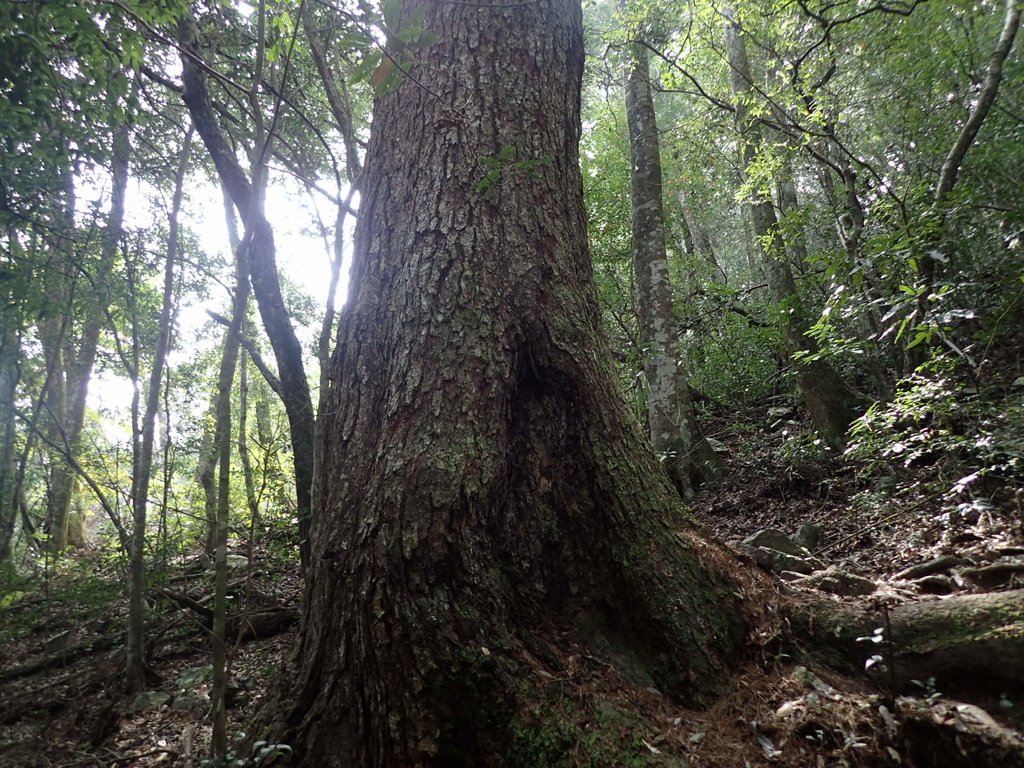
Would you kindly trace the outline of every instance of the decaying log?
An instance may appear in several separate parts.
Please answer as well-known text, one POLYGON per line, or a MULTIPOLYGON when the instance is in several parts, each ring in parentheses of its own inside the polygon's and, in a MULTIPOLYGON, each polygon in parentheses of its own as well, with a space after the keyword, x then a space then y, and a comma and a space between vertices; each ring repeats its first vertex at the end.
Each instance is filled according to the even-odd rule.
POLYGON ((901 701, 898 707, 902 728, 904 754, 910 765, 934 768, 1024 768, 1024 741, 1020 734, 1001 725, 984 711, 971 705, 954 702, 939 702, 929 707, 920 707, 918 701, 901 701))
POLYGON ((123 642, 123 638, 119 636, 109 636, 107 637, 93 637, 76 645, 49 656, 45 656, 23 665, 0 672, 0 682, 6 682, 17 679, 30 676, 57 666, 67 666, 84 656, 99 652, 117 646, 123 642))
POLYGON ((795 644, 828 665, 851 672, 864 672, 866 660, 875 655, 882 657, 874 669, 887 668, 886 676, 878 681, 883 687, 895 684, 896 692, 913 690, 913 681, 934 678, 936 687, 945 693, 971 698, 1024 689, 1024 589, 1005 592, 963 595, 910 603, 886 609, 878 605, 843 602, 803 592, 789 599, 785 607, 795 644), (880 643, 865 639, 880 636, 880 643))
MULTIPOLYGON (((226 632, 229 641, 234 642, 238 640, 240 635, 242 641, 271 637, 285 630, 298 621, 298 610, 283 605, 235 613, 227 617, 226 632)), ((208 630, 212 628, 213 610, 187 593, 162 588, 155 590, 157 594, 196 614, 201 624, 208 630)))

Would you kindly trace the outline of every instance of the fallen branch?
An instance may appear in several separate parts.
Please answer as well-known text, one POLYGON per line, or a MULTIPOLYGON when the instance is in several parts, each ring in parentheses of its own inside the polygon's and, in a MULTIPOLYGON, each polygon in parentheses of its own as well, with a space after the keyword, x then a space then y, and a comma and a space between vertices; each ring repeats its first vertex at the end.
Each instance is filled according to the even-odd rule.
MULTIPOLYGON (((298 613, 297 609, 281 606, 276 606, 252 611, 243 611, 227 618, 226 635, 232 641, 243 641, 270 637, 284 631, 298 621, 298 613)), ((199 600, 185 593, 160 587, 155 593, 198 615, 200 622, 207 630, 211 630, 214 612, 199 600)))
POLYGON ((66 666, 84 656, 118 646, 124 641, 122 637, 101 637, 88 640, 54 655, 45 657, 13 669, 0 672, 0 682, 5 682, 33 675, 58 665, 66 666))

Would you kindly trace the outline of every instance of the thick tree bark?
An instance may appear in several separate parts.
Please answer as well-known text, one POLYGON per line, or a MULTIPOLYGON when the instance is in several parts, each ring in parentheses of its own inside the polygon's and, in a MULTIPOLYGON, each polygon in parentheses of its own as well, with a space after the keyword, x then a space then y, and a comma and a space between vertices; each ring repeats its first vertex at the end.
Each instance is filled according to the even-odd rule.
MULTIPOLYGON (((342 320, 327 422, 323 514, 314 521, 312 562, 303 627, 285 700, 269 711, 260 736, 295 747, 304 766, 501 765, 522 698, 541 680, 529 663, 570 629, 595 649, 602 638, 632 670, 670 694, 703 700, 721 686, 744 635, 744 617, 729 558, 699 537, 678 510, 678 500, 617 390, 592 283, 578 162, 580 88, 584 55, 580 4, 571 0, 542 0, 528 8, 424 2, 423 28, 439 38, 416 52, 420 64, 394 91, 378 99, 366 165, 349 305, 342 320)), ((405 19, 418 5, 400 4, 405 19)))
MULTIPOLYGON (((760 247, 763 267, 773 301, 782 307, 786 352, 791 357, 798 352, 806 352, 812 359, 796 361, 799 385, 813 423, 823 441, 834 450, 844 446, 846 431, 857 413, 857 398, 833 367, 825 360, 813 357, 818 350, 815 340, 807 335, 810 323, 801 301, 786 253, 784 242, 772 201, 761 190, 752 189, 749 205, 753 231, 760 247)), ((732 89, 737 98, 735 108, 741 143, 741 162, 745 175, 754 162, 763 139, 747 105, 753 89, 745 43, 740 26, 735 20, 727 20, 725 27, 725 37, 732 89)))
POLYGON ((632 238, 637 307, 647 389, 648 425, 653 448, 660 457, 674 485, 684 498, 691 498, 697 485, 718 475, 717 456, 698 431, 693 404, 690 397, 684 354, 678 342, 665 239, 660 149, 650 80, 647 48, 635 42, 628 47, 625 92, 627 121, 631 153, 632 238))

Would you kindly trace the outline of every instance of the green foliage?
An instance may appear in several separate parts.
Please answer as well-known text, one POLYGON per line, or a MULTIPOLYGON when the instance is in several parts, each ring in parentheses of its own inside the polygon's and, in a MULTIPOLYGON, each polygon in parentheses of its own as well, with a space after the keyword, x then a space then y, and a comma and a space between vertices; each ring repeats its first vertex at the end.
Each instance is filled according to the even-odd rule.
MULTIPOLYGON (((223 757, 208 757, 201 760, 200 765, 204 768, 260 768, 266 765, 272 765, 279 758, 288 758, 293 751, 290 745, 272 743, 264 741, 255 741, 245 755, 242 751, 229 750, 223 757)), ((235 740, 240 743, 245 740, 246 736, 243 732, 235 740)))
POLYGON ((535 725, 525 727, 516 732, 509 750, 509 763, 514 768, 570 768, 573 764, 572 752, 579 735, 575 728, 563 725, 551 720, 543 719, 535 725))
POLYGON ((872 463, 897 462, 908 468, 936 465, 943 470, 942 476, 958 478, 946 488, 953 499, 967 493, 984 492, 986 478, 1019 484, 1024 476, 1024 406, 1012 389, 994 386, 980 392, 962 378, 962 369, 951 355, 938 357, 906 380, 890 403, 875 403, 852 427, 848 455, 872 463))
POLYGON ((499 185, 503 174, 518 172, 523 174, 530 179, 535 179, 539 178, 537 170, 549 164, 549 160, 542 158, 517 160, 517 150, 514 145, 506 144, 501 147, 497 155, 480 157, 478 161, 485 174, 474 185, 475 191, 480 194, 486 194, 493 188, 499 185))
POLYGON ((686 339, 686 349, 694 386, 714 401, 733 406, 761 400, 778 388, 778 328, 759 322, 751 322, 751 318, 733 310, 742 306, 737 291, 719 283, 708 282, 702 292, 679 304, 685 326, 695 329, 686 339))
POLYGON ((365 23, 356 27, 363 39, 355 39, 363 49, 361 60, 351 73, 352 82, 369 82, 377 95, 388 93, 400 84, 403 76, 407 75, 416 64, 416 53, 437 41, 436 34, 423 29, 424 7, 417 8, 406 17, 402 16, 398 0, 383 0, 380 17, 368 16, 365 23), (382 47, 376 41, 376 29, 382 29, 387 39, 382 47))
POLYGON ((572 768, 579 765, 588 768, 602 768, 613 765, 625 768, 640 768, 661 763, 645 745, 641 737, 633 734, 642 726, 635 715, 619 709, 614 704, 598 700, 593 702, 593 712, 580 711, 570 704, 549 702, 541 706, 535 714, 535 721, 515 729, 509 751, 509 764, 515 768, 572 768))

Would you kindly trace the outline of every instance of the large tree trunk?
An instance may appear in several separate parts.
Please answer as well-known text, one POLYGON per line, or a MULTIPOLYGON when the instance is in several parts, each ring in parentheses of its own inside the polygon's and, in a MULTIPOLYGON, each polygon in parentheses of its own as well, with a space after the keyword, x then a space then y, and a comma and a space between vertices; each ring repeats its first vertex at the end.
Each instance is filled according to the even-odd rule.
POLYGON ((647 385, 648 424, 652 445, 662 460, 674 485, 684 498, 692 498, 695 486, 718 475, 717 456, 698 431, 693 404, 691 400, 683 351, 678 342, 665 239, 660 148, 650 81, 647 49, 641 43, 632 43, 628 50, 625 93, 628 130, 631 152, 630 180, 631 184, 633 256, 639 324, 647 385))
MULTIPOLYGON (((327 419, 323 514, 314 521, 311 569, 303 628, 285 702, 273 707, 260 734, 295 747, 304 766, 500 765, 521 704, 543 680, 529 664, 569 632, 609 660, 631 659, 628 673, 688 701, 705 699, 722 686, 746 625, 729 558, 696 534, 617 389, 594 292, 585 231, 578 153, 583 46, 580 3, 570 0, 541 0, 529 8, 425 2, 423 28, 439 38, 416 52, 420 63, 395 90, 378 99, 366 164, 349 304, 342 321, 327 419)), ((417 4, 402 2, 404 19, 417 4)))
MULTIPOLYGON (((753 189, 750 193, 749 207, 754 234, 760 246, 763 266, 772 300, 783 308, 783 320, 786 350, 790 357, 799 352, 805 352, 810 358, 796 362, 800 389, 814 425, 823 441, 832 448, 839 449, 844 445, 846 431, 857 413, 857 397, 827 360, 815 357, 818 350, 815 340, 807 335, 810 324, 806 311, 802 304, 787 256, 783 237, 772 201, 761 189, 753 189)), ((748 173, 763 142, 761 131, 747 104, 753 91, 750 69, 745 43, 740 26, 734 19, 725 24, 725 37, 732 89, 737 98, 735 108, 741 143, 741 161, 744 174, 748 173)))

